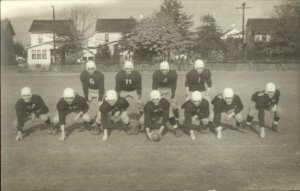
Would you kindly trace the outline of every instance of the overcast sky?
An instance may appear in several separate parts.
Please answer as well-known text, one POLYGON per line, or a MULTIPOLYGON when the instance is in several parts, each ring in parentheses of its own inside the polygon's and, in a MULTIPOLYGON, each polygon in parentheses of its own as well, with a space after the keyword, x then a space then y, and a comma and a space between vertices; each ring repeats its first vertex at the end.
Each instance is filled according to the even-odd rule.
MULTIPOLYGON (((70 8, 74 6, 91 7, 96 14, 96 18, 128 18, 132 16, 138 19, 141 14, 145 17, 158 10, 163 0, 96 0, 92 1, 82 0, 65 0, 63 1, 59 0, 53 1, 43 0, 27 1, 1 0, 1 19, 8 18, 12 24, 16 34, 16 39, 24 44, 25 46, 30 44, 30 35, 28 31, 33 20, 52 19, 52 9, 51 5, 55 5, 56 19, 68 19, 70 14, 69 13, 70 8)), ((240 6, 245 1, 247 6, 252 8, 246 10, 246 18, 271 18, 273 15, 274 6, 283 2, 283 0, 182 0, 183 10, 189 15, 193 15, 194 28, 200 25, 200 19, 203 15, 208 14, 213 15, 223 31, 225 31, 233 27, 237 29, 241 29, 242 17, 242 9, 235 9, 240 6)))

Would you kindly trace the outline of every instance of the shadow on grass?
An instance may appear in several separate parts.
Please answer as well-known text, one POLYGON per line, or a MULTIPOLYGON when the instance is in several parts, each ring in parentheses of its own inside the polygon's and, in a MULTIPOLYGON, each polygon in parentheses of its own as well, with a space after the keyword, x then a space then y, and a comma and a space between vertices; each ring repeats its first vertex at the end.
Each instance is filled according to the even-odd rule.
POLYGON ((46 124, 42 123, 41 124, 37 124, 32 126, 31 127, 24 130, 23 133, 23 138, 27 137, 28 136, 38 130, 41 131, 47 130, 48 128, 48 126, 46 124))

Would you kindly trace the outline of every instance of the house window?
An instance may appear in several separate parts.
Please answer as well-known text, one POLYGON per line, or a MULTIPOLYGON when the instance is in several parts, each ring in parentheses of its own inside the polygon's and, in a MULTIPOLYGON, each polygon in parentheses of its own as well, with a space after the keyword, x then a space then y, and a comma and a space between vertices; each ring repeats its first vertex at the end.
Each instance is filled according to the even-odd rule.
POLYGON ((36 59, 37 58, 36 55, 36 50, 32 50, 32 59, 36 59))
POLYGON ((261 40, 263 41, 261 42, 266 42, 267 40, 267 35, 265 34, 263 34, 261 40))
POLYGON ((41 59, 41 50, 37 50, 37 59, 41 59))
POLYGON ((261 34, 257 34, 256 36, 255 34, 255 42, 263 41, 262 40, 262 35, 261 34))
POLYGON ((47 51, 46 50, 42 50, 42 59, 47 59, 47 51))
POLYGON ((105 43, 109 42, 109 33, 105 33, 105 43))
POLYGON ((43 35, 38 35, 38 42, 39 44, 43 43, 43 35))

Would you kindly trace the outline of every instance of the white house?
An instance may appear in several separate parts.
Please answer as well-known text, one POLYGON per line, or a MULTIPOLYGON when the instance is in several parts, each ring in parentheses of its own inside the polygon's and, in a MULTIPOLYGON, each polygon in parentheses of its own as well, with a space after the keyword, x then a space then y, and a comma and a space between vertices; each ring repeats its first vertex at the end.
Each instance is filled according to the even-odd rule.
POLYGON ((223 40, 225 40, 229 38, 238 39, 242 39, 242 32, 236 29, 233 28, 228 30, 224 33, 223 33, 221 37, 219 37, 223 40))
MULTIPOLYGON (((55 33, 56 37, 55 39, 66 36, 72 32, 75 28, 73 22, 70 20, 34 20, 31 25, 30 29, 29 29, 31 41, 31 45, 27 49, 28 57, 27 61, 29 69, 44 68, 49 70, 50 64, 54 62, 54 58, 53 47, 54 49, 53 40, 53 34, 55 33)), ((56 50, 60 45, 57 43, 56 50)))
POLYGON ((86 44, 87 50, 84 51, 83 61, 84 60, 94 60, 97 50, 97 46, 107 44, 110 50, 110 51, 112 55, 114 51, 114 47, 123 36, 124 35, 130 33, 131 31, 134 27, 136 23, 135 19, 131 18, 129 19, 97 19, 96 26, 95 34, 94 34, 88 38, 87 45, 86 44))
POLYGON ((274 33, 279 25, 278 24, 279 20, 274 18, 250 18, 247 20, 246 29, 245 39, 246 41, 246 45, 248 48, 252 48, 257 42, 264 43, 271 41, 272 35, 274 35, 274 33))

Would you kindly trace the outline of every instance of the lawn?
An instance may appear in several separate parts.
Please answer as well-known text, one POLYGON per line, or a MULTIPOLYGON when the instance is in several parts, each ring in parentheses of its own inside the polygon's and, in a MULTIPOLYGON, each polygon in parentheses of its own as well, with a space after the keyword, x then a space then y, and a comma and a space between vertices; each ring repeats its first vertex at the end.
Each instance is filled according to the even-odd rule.
MULTIPOLYGON (((59 74, 51 73, 38 74, 28 73, 18 74, 2 72, 1 79, 1 190, 159 190, 173 189, 180 190, 291 190, 300 189, 300 152, 299 147, 300 105, 299 72, 238 72, 212 71, 213 82, 212 97, 221 92, 224 87, 232 87, 236 94, 240 95, 245 106, 243 113, 246 117, 251 94, 257 90, 262 90, 267 82, 272 81, 277 85, 281 92, 280 104, 283 112, 280 123, 281 133, 276 133, 267 127, 265 139, 259 138, 258 134, 259 128, 256 122, 253 129, 247 133, 241 133, 232 129, 224 129, 222 140, 217 140, 215 134, 211 133, 203 135, 196 131, 196 140, 192 141, 187 135, 177 138, 169 131, 160 142, 150 143, 143 132, 133 136, 128 135, 123 131, 114 130, 107 142, 103 142, 100 136, 91 135, 89 131, 79 132, 79 124, 68 123, 66 129, 68 136, 64 142, 59 141, 60 134, 48 135, 44 125, 37 121, 26 124, 25 130, 26 134, 23 140, 19 142, 15 141, 15 130, 12 126, 12 122, 15 116, 14 106, 19 96, 21 87, 26 86, 32 87, 33 92, 41 95, 54 116, 56 103, 62 95, 63 89, 67 87, 73 87, 82 96, 82 91, 78 74, 74 73, 59 74)), ((151 72, 142 72, 143 82, 143 100, 148 100, 152 81, 151 72)), ((178 72, 178 81, 176 97, 181 105, 184 99, 184 90, 185 72, 178 72)), ((114 80, 115 72, 106 72, 105 90, 114 88, 114 80)), ((271 125, 271 116, 267 114, 267 124, 271 125)), ((96 108, 92 108, 91 115, 95 114, 96 108)))

